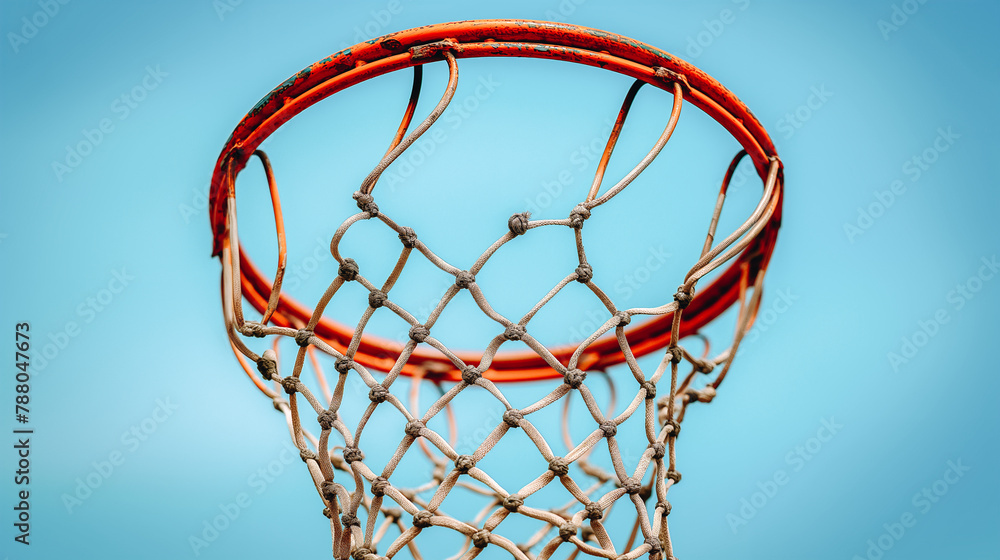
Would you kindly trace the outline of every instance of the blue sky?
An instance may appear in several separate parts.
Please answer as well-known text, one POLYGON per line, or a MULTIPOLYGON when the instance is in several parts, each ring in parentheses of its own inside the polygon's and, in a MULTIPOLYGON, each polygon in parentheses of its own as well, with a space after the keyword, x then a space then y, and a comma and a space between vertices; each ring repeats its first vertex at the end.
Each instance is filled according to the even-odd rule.
MULTIPOLYGON (((1 3, 0 259, 3 263, 1 316, 10 338, 19 321, 32 324, 31 546, 17 544, 10 520, 17 489, 7 472, 2 487, 3 554, 11 559, 60 557, 255 558, 295 551, 313 557, 329 556, 328 525, 301 462, 289 455, 285 424, 240 372, 227 346, 218 299, 220 265, 212 258, 204 195, 218 151, 242 115, 272 88, 302 68, 360 39, 435 22, 492 17, 554 19, 620 33, 662 48, 704 69, 742 98, 772 135, 786 169, 784 224, 767 279, 761 317, 715 402, 687 417, 677 455, 685 481, 672 491, 671 531, 680 558, 818 558, 989 558, 997 544, 996 368, 990 352, 997 331, 1000 237, 994 218, 1000 206, 991 160, 997 151, 995 5, 987 2, 802 2, 751 0, 649 2, 580 0, 494 3, 187 1, 154 4, 58 2, 1 3), (211 546, 194 552, 189 539, 244 494, 251 499, 211 546), (302 527, 293 545, 278 534, 288 527, 302 527)), ((379 202, 392 212, 407 212, 449 259, 469 260, 503 232, 505 217, 534 203, 538 215, 563 217, 573 202, 565 194, 589 185, 586 145, 605 136, 630 80, 550 61, 464 61, 455 111, 442 119, 441 140, 411 174, 401 167, 379 202), (474 97, 480 84, 495 84, 486 97, 474 97)), ((352 88, 299 116, 266 143, 279 178, 289 230, 289 262, 299 267, 296 296, 314 302, 334 269, 326 249, 332 225, 320 219, 345 200, 384 151, 408 92, 408 72, 352 88)), ((644 182, 623 193, 624 214, 596 223, 595 268, 615 295, 636 306, 672 294, 699 249, 717 184, 736 143, 689 105, 675 136, 644 182), (629 274, 650 278, 633 289, 629 274)), ((607 174, 623 175, 655 139, 669 111, 669 95, 644 87, 607 174)), ((262 173, 249 169, 240 214, 262 226, 242 230, 248 248, 266 271, 274 266, 262 173)), ((572 254, 525 251, 533 272, 520 290, 493 278, 496 306, 515 308, 544 288, 572 254)), ((588 320, 594 302, 569 299, 538 320, 551 343, 570 342, 588 320)), ((753 205, 756 182, 735 183, 722 227, 733 228, 753 205)), ((458 347, 477 344, 486 322, 456 320, 444 336, 458 347)), ((425 114, 442 90, 446 74, 439 64, 428 66, 418 115, 425 114)), ((378 250, 394 241, 373 237, 349 246, 377 267, 392 267, 378 250)), ((15 430, 12 364, 2 389, 5 425, 15 430)), ((442 288, 432 278, 405 291, 417 307, 442 288)), ((399 335, 398 323, 376 321, 371 327, 385 336, 399 335)), ((16 466, 11 433, 1 465, 16 466)), ((511 390, 524 398, 541 390, 530 386, 511 390)), ((357 305, 337 311, 355 320, 357 305)))

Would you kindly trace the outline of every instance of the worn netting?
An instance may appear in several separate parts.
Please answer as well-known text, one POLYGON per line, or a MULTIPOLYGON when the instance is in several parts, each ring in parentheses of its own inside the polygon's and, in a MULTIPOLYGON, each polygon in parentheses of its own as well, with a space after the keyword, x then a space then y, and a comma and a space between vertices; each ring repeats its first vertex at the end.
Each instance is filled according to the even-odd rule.
MULTIPOLYGON (((243 315, 244 262, 237 237, 235 198, 228 198, 228 235, 222 251, 224 312, 233 348, 247 373, 284 417, 330 518, 334 558, 364 560, 408 554, 414 558, 472 558, 488 550, 522 560, 554 557, 674 558, 667 526, 668 490, 681 479, 676 460, 676 440, 688 406, 713 400, 758 309, 765 266, 752 270, 748 260, 742 265, 735 330, 726 348, 715 356, 688 351, 680 337, 685 309, 693 299, 698 281, 751 246, 777 209, 776 185, 781 163, 773 156, 760 201, 745 223, 718 243, 715 234, 730 178, 743 152, 731 162, 711 217, 700 258, 682 280, 679 289, 657 307, 620 309, 596 282, 583 241, 587 220, 641 173, 668 141, 679 118, 686 85, 681 77, 656 70, 672 83, 673 103, 670 119, 651 151, 620 181, 601 192, 604 170, 641 79, 627 94, 591 188, 565 219, 533 220, 527 212, 511 216, 502 235, 471 264, 449 263, 421 240, 420 233, 379 210, 374 194, 379 175, 445 112, 459 79, 456 58, 443 50, 451 74, 445 94, 429 116, 407 136, 420 86, 420 66, 415 66, 414 93, 390 149, 352 197, 360 211, 346 219, 332 235, 330 249, 339 267, 307 322, 276 312, 284 266, 284 235, 275 182, 267 156, 258 151, 271 187, 281 256, 274 282, 261 321, 247 321, 243 315), (507 317, 493 309, 475 277, 508 242, 529 241, 536 228, 569 228, 574 233, 578 264, 521 316, 507 317), (568 284, 583 283, 604 305, 608 318, 566 358, 560 359, 532 336, 532 318, 568 284), (529 405, 516 408, 504 394, 504 385, 491 380, 491 365, 506 343, 520 340, 563 381, 529 405), (496 334, 473 361, 435 339, 435 325, 450 301, 466 289, 482 313, 496 323, 496 334), (394 268, 385 280, 370 278, 339 246, 350 228, 363 221, 378 222, 399 236, 400 252, 394 268), (454 280, 425 322, 393 300, 393 287, 416 252, 454 280), (315 334, 326 307, 348 282, 366 289, 368 305, 346 345, 315 334), (469 393, 503 408, 502 417, 470 454, 456 451, 458 424, 452 404, 469 393), (385 368, 373 368, 356 360, 365 330, 374 313, 393 313, 410 325, 408 342, 386 350, 385 368), (507 438, 520 438, 522 453, 538 454, 545 465, 517 487, 506 486, 480 464, 507 438), (672 316, 671 330, 654 371, 644 371, 632 350, 637 341, 625 328, 639 316, 672 316), (631 376, 623 372, 613 379, 603 370, 588 367, 586 350, 612 336, 631 376), (418 348, 432 349, 461 381, 442 381, 440 368, 405 369, 418 348), (627 465, 619 445, 619 428, 634 416, 630 425, 647 444, 635 462, 627 465), (420 458, 428 477, 422 485, 399 484, 401 464, 414 455, 420 458), (394 433, 373 433, 367 427, 374 414, 390 410, 405 427, 394 433), (367 388, 367 405, 359 415, 346 415, 345 399, 354 398, 347 388, 358 380, 367 388), (459 549, 445 552, 425 534, 445 530, 461 535, 459 549), (396 448, 386 464, 372 464, 365 456, 373 448, 396 448), (458 493, 478 513, 466 516, 449 514, 458 493), (549 408, 561 408, 559 427, 533 421, 549 408), (611 518, 627 517, 632 528, 628 534, 608 532, 611 518), (298 348, 293 362, 279 360, 283 340, 292 340, 298 348), (429 407, 420 407, 420 387, 440 390, 429 407), (612 402, 599 402, 594 383, 611 384, 612 402), (551 484, 565 489, 565 499, 540 498, 551 484), (320 355, 333 361, 336 379, 328 383, 320 355), (561 438, 568 452, 559 456, 553 451, 552 438, 561 438), (589 424, 590 434, 574 442, 571 432, 589 424), (570 397, 582 399, 570 425, 570 397), (530 530, 512 522, 515 517, 530 521, 530 530), (617 397, 629 403, 615 415, 617 397), (250 349, 264 343, 264 352, 250 349)), ((509 465, 525 464, 521 457, 509 457, 509 465)))

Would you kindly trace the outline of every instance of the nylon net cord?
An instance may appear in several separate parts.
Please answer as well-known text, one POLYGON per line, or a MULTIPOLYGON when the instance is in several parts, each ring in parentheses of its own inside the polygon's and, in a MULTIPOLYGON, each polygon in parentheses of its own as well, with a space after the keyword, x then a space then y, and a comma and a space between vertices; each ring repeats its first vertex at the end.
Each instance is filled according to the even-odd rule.
POLYGON ((593 279, 593 267, 587 262, 582 233, 590 214, 628 186, 664 148, 677 123, 683 102, 684 78, 673 80, 673 104, 668 124, 648 154, 621 180, 598 196, 606 167, 636 92, 643 82, 637 80, 626 96, 589 192, 566 219, 532 220, 527 212, 509 218, 506 232, 465 269, 448 263, 421 241, 415 230, 397 223, 379 209, 372 195, 380 174, 437 120, 450 103, 458 83, 457 59, 445 50, 450 77, 444 95, 426 119, 407 135, 420 90, 421 66, 415 66, 413 89, 402 122, 387 152, 353 197, 360 211, 346 219, 333 234, 330 249, 340 268, 307 321, 292 328, 266 324, 275 310, 285 263, 284 233, 278 193, 268 158, 258 151, 269 185, 279 242, 278 269, 262 322, 244 320, 233 173, 229 173, 228 238, 223 247, 223 308, 231 346, 245 372, 285 417, 291 435, 322 499, 330 519, 334 559, 372 560, 396 555, 406 548, 414 558, 422 558, 420 534, 429 527, 443 527, 462 534, 464 543, 452 558, 474 558, 488 547, 499 547, 518 560, 546 559, 568 546, 568 557, 673 559, 673 550, 667 526, 669 488, 681 480, 676 464, 676 440, 687 408, 695 402, 711 402, 759 308, 764 267, 752 277, 743 266, 736 329, 729 347, 715 356, 694 355, 679 344, 681 317, 700 279, 748 247, 769 220, 778 203, 774 193, 780 163, 772 157, 761 200, 745 223, 714 246, 715 232, 732 173, 745 152, 736 155, 723 181, 699 261, 692 268, 672 300, 658 307, 619 309, 593 279), (514 320, 494 311, 475 277, 502 246, 541 227, 567 227, 574 230, 579 263, 523 316, 514 320), (604 305, 609 316, 563 364, 528 332, 530 321, 546 303, 572 282, 584 284, 604 305), (520 340, 563 377, 562 385, 520 410, 512 406, 499 386, 488 378, 489 366, 503 344, 520 340), (503 330, 486 345, 479 363, 466 363, 433 336, 433 327, 448 304, 461 290, 468 290, 480 310, 503 330), (365 276, 355 261, 340 253, 340 242, 354 223, 376 219, 397 234, 403 247, 393 270, 380 285, 365 276), (390 293, 415 250, 454 280, 424 323, 392 300, 390 293), (526 485, 508 490, 477 465, 503 438, 520 430, 549 466, 526 485), (410 325, 409 339, 380 383, 369 369, 352 359, 374 312, 392 312, 410 325), (461 373, 461 381, 448 388, 435 382, 440 394, 426 411, 419 412, 420 374, 413 379, 409 396, 393 393, 394 386, 413 351, 421 344, 434 348, 461 373), (481 391, 504 408, 502 419, 470 455, 456 452, 457 423, 451 402, 464 391, 481 391), (313 332, 331 299, 350 281, 368 290, 368 302, 347 348, 336 348, 313 332), (659 316, 674 313, 670 340, 655 370, 648 376, 634 356, 624 327, 637 315, 659 316), (589 371, 581 358, 590 345, 612 331, 633 379, 613 379, 601 370, 589 371), (627 470, 618 442, 617 428, 634 415, 640 415, 647 445, 633 470, 627 470), (407 452, 424 454, 433 467, 431 479, 419 487, 394 486, 393 476, 407 452), (531 416, 562 400, 561 437, 569 453, 556 455, 531 416), (368 389, 369 404, 353 427, 340 413, 350 377, 359 378, 368 389), (365 427, 378 407, 395 408, 406 423, 402 434, 367 433, 365 427), (442 503, 458 487, 484 504, 474 518, 461 520, 449 514, 442 503), (596 428, 580 442, 570 436, 570 399, 576 393, 596 428), (611 398, 606 410, 615 410, 618 393, 627 390, 632 400, 617 416, 608 417, 588 386, 596 379, 609 384, 611 398), (614 506, 635 513, 627 543, 612 538, 605 526, 614 506), (538 530, 519 543, 503 534, 504 521, 514 515, 537 520, 538 530), (377 472, 365 461, 362 437, 368 446, 398 446, 386 465, 377 472), (571 497, 566 503, 542 504, 531 498, 554 481, 562 485, 571 497), (279 374, 280 341, 291 338, 298 347, 290 375, 279 374), (332 356, 337 377, 331 389, 316 352, 332 356), (609 449, 611 473, 589 459, 602 444, 609 449), (273 337, 271 347, 258 356, 243 339, 273 337), (307 359, 321 392, 318 396, 303 382, 307 359), (445 435, 428 426, 439 415, 445 415, 445 435), (716 374, 701 390, 693 387, 696 376, 716 374), (400 533, 391 540, 386 538, 393 526, 400 533), (665 395, 656 396, 661 385, 670 386, 665 395), (319 426, 319 436, 305 426, 319 426), (680 376, 682 363, 691 370, 680 376))

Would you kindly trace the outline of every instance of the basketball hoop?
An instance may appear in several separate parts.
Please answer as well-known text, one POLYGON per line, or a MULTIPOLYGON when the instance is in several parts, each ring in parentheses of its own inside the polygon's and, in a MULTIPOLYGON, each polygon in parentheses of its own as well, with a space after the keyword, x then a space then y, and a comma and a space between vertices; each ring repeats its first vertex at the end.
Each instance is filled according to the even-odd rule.
POLYGON ((486 547, 503 548, 513 559, 549 558, 558 551, 601 558, 674 558, 667 526, 667 490, 679 481, 674 443, 689 404, 712 401, 758 311, 763 280, 779 229, 783 186, 782 167, 769 136, 751 112, 728 90, 699 69, 658 49, 619 35, 573 25, 531 21, 491 20, 438 24, 390 34, 346 49, 308 67, 266 95, 237 126, 217 161, 212 180, 209 212, 214 235, 213 255, 222 259, 224 316, 232 347, 248 376, 284 415, 330 518, 334 558, 365 560, 394 556, 404 550, 420 559, 421 533, 430 527, 445 527, 465 537, 456 557, 473 558, 486 547), (459 80, 459 60, 480 57, 521 57, 558 60, 602 68, 637 80, 625 96, 590 189, 565 219, 533 221, 527 212, 511 215, 502 235, 474 262, 462 268, 445 261, 421 240, 419 232, 383 213, 376 203, 378 177, 446 112, 459 80), (258 147, 274 131, 313 104, 368 79, 413 67, 414 79, 409 102, 388 151, 352 196, 359 210, 331 233, 331 253, 338 264, 327 290, 311 310, 282 291, 286 254, 283 216, 270 160, 258 147), (619 309, 595 282, 581 235, 589 218, 641 174, 671 138, 685 100, 721 124, 742 147, 725 172, 699 258, 679 282, 680 287, 656 307, 619 309), (492 310, 475 276, 506 243, 544 227, 573 229, 579 264, 520 318, 508 318, 492 310), (254 265, 241 246, 237 232, 235 179, 256 154, 264 168, 270 190, 278 242, 278 266, 273 281, 254 265), (605 171, 637 91, 646 83, 673 95, 670 119, 649 152, 616 184, 602 188, 605 171), (562 289, 573 281, 583 284, 603 301, 608 317, 588 338, 573 345, 546 347, 531 336, 530 319, 562 289), (383 284, 374 284, 348 255, 341 254, 340 242, 353 225, 363 221, 379 222, 400 237, 401 249, 395 268, 383 284), (497 323, 497 335, 480 350, 452 351, 434 337, 434 323, 452 298, 467 289, 483 313, 497 323), (455 279, 427 321, 421 322, 393 300, 391 291, 410 257, 420 254, 455 279), (506 434, 519 431, 529 438, 549 467, 516 491, 503 487, 477 465, 506 434), (505 408, 502 419, 471 455, 454 450, 455 423, 450 402, 471 386, 482 387, 505 408), (556 457, 530 415, 562 399, 567 405, 570 393, 581 395, 596 425, 592 434, 574 443, 562 427, 569 454, 556 457), (748 157, 763 183, 762 196, 745 222, 719 242, 715 233, 732 175, 743 157, 748 157), (372 469, 357 442, 376 407, 395 408, 406 420, 396 453, 384 468, 372 469), (613 382, 635 394, 622 415, 606 418, 587 387, 587 373, 603 371, 623 363, 633 376, 613 382), (735 333, 727 348, 716 356, 695 356, 680 344, 734 306, 738 308, 735 333), (444 62, 450 73, 445 93, 430 114, 411 130, 425 64, 444 62), (323 314, 341 287, 354 281, 368 291, 368 308, 357 325, 349 326, 323 314), (641 408, 648 446, 632 472, 627 472, 616 443, 617 428, 641 408), (414 442, 434 467, 429 484, 416 488, 396 487, 391 476, 414 442), (529 407, 514 409, 503 395, 501 384, 562 378, 563 383, 529 407), (340 412, 346 380, 354 375, 368 387, 370 404, 354 426, 340 412), (417 398, 392 392, 399 376, 435 382, 443 393, 423 414, 417 408, 417 398), (364 332, 375 312, 392 312, 411 325, 406 344, 364 332), (440 505, 455 488, 467 489, 485 504, 475 519, 456 519, 440 505), (635 506, 634 529, 623 546, 604 528, 613 505, 620 503, 635 506), (538 531, 519 543, 504 533, 505 518, 518 515, 537 520, 538 531), (535 493, 556 479, 574 496, 570 504, 536 502, 535 493), (291 339, 299 346, 290 374, 281 375, 278 342, 291 339), (606 440, 613 473, 596 467, 589 459, 601 440, 606 440), (332 357, 339 378, 331 391, 316 352, 332 357), (449 417, 449 437, 441 436, 427 424, 440 413, 449 417), (663 356, 653 374, 643 371, 637 359, 658 352, 663 356), (317 414, 318 437, 304 427, 303 407, 317 414), (263 316, 257 323, 243 318, 244 299, 263 316), (503 344, 521 340, 529 350, 502 351, 503 344), (716 376, 699 390, 692 382, 697 374, 716 376), (254 351, 255 339, 269 339, 269 349, 254 351), (697 283, 718 268, 716 277, 696 291, 697 283), (669 391, 656 391, 664 376, 669 376, 669 391), (678 372, 683 362, 692 368, 685 376, 678 372), (305 375, 307 359, 316 379, 305 375))

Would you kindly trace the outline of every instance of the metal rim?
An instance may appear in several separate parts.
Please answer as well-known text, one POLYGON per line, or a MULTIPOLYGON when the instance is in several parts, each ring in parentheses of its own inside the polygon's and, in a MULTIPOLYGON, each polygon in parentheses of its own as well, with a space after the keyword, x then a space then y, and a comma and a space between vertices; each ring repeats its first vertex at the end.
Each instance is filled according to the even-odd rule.
MULTIPOLYGON (((722 125, 743 147, 763 180, 777 152, 762 125, 736 96, 698 68, 663 51, 620 35, 570 24, 517 20, 482 20, 431 25, 390 34, 347 48, 306 68, 270 92, 241 120, 225 145, 215 167, 211 184, 209 214, 214 237, 213 256, 222 256, 228 233, 227 200, 235 196, 233 178, 246 164, 258 146, 280 126, 311 105, 339 91, 386 73, 441 60, 445 49, 456 58, 503 56, 554 59, 599 67, 638 79, 670 92, 678 78, 684 82, 683 97, 722 125)), ((693 335, 739 300, 742 280, 766 269, 773 250, 781 218, 782 178, 779 168, 771 219, 758 235, 716 279, 697 293, 685 310, 681 337, 693 335)), ((495 381, 522 381, 561 377, 541 357, 530 351, 498 353, 486 375, 495 381)), ((625 329, 637 358, 666 346, 669 342, 673 313, 625 329)), ((401 373, 437 379, 461 380, 460 374, 445 357, 418 348, 401 373)), ((242 293, 261 314, 266 310, 272 284, 241 250, 240 264, 242 293)), ((354 360, 377 369, 391 366, 402 347, 400 343, 364 334, 354 360)), ((625 361, 614 336, 592 343, 580 364, 597 370, 625 361)), ((281 327, 306 322, 312 311, 283 293, 270 320, 281 327)), ((347 347, 355 330, 323 316, 314 333, 337 347, 347 347)), ((571 345, 550 349, 554 356, 564 361, 577 347, 571 345)), ((474 363, 479 352, 458 352, 461 359, 474 363)))

